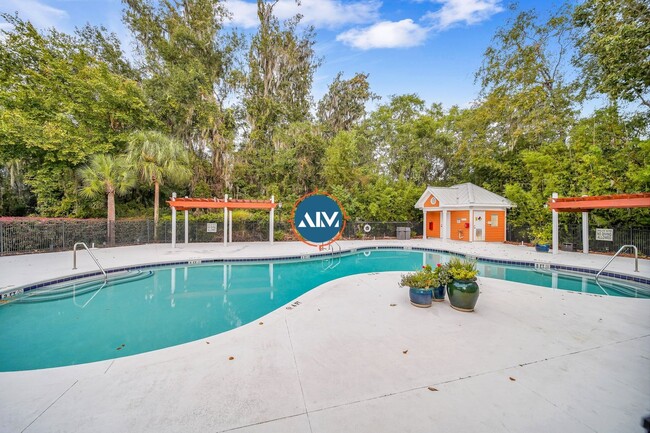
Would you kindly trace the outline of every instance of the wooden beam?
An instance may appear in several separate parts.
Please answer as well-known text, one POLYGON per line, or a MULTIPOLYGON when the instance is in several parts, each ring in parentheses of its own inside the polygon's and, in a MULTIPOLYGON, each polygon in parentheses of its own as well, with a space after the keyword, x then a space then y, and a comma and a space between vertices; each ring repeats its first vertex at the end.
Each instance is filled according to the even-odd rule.
POLYGON ((549 202, 548 207, 559 212, 579 212, 597 209, 622 208, 645 208, 650 207, 650 196, 648 197, 620 198, 589 197, 589 200, 583 200, 588 197, 575 198, 580 200, 571 201, 564 199, 549 202))

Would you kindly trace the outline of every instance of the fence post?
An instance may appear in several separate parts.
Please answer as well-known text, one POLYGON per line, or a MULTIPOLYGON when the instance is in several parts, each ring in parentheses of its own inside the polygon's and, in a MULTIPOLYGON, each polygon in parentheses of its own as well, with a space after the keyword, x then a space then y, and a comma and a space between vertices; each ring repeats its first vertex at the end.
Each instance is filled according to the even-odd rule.
POLYGON ((4 246, 3 225, 1 221, 0 224, 0 255, 3 255, 4 253, 4 246))
POLYGON ((63 220, 62 225, 62 249, 65 249, 65 223, 63 220))

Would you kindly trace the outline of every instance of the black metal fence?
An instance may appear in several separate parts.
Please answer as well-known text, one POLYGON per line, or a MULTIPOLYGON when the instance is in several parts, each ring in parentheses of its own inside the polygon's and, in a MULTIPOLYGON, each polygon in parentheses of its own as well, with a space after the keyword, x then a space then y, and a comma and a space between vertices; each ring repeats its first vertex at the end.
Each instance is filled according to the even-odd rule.
MULTIPOLYGON (((650 256, 650 229, 646 228, 613 228, 613 237, 612 241, 608 241, 596 240, 596 227, 589 227, 589 250, 596 252, 616 252, 622 245, 634 245, 638 248, 639 254, 646 256, 650 256)), ((559 225, 559 245, 561 249, 568 250, 582 251, 583 247, 582 232, 582 225, 559 225)), ((523 242, 527 243, 532 242, 532 236, 528 227, 517 227, 519 228, 507 227, 507 241, 514 242, 523 242)))
MULTIPOLYGON (((109 245, 107 234, 107 222, 102 220, 24 220, 13 219, 9 221, 0 221, 0 255, 20 254, 36 252, 71 250, 76 242, 85 242, 89 247, 93 246, 100 247, 109 245)), ((152 243, 171 243, 172 235, 172 225, 170 221, 160 221, 155 232, 153 220, 119 220, 115 222, 115 245, 119 246, 152 243)), ((348 222, 343 235, 344 239, 377 239, 396 238, 398 229, 406 227, 410 230, 410 236, 422 235, 422 224, 409 222, 348 222)), ((232 230, 232 241, 237 242, 269 241, 269 221, 259 221, 233 221, 232 230)), ((193 243, 200 242, 223 242, 223 222, 216 219, 215 222, 195 221, 188 221, 188 241, 193 243)), ((279 241, 297 240, 289 222, 276 221, 274 225, 274 240, 279 241)), ((184 220, 176 221, 176 242, 184 242, 184 220)))
MULTIPOLYGON (((71 250, 75 242, 84 242, 89 246, 108 246, 106 220, 25 220, 13 219, 8 221, 0 221, 0 255, 20 254, 34 252, 71 250)), ((393 222, 353 221, 347 223, 343 235, 343 239, 389 239, 401 236, 422 237, 422 224, 418 222, 393 222)), ((118 220, 115 224, 115 245, 131 245, 160 242, 171 243, 172 226, 170 221, 159 222, 155 237, 153 220, 118 220)), ((599 241, 595 239, 596 227, 591 227, 590 232, 590 250, 598 252, 614 252, 623 245, 630 244, 637 246, 640 253, 650 257, 650 228, 613 228, 613 241, 599 241)), ((268 241, 269 233, 268 221, 233 221, 232 240, 236 242, 268 241)), ((214 223, 199 221, 189 221, 188 226, 188 242, 223 242, 223 223, 217 219, 214 223)), ((569 226, 560 225, 560 246, 566 249, 582 250, 582 225, 569 226)), ((275 221, 274 240, 279 241, 297 240, 288 221, 275 221)), ((528 242, 532 241, 527 228, 519 228, 507 227, 507 240, 513 242, 528 242)), ((176 239, 179 243, 184 241, 184 220, 177 221, 176 239)))

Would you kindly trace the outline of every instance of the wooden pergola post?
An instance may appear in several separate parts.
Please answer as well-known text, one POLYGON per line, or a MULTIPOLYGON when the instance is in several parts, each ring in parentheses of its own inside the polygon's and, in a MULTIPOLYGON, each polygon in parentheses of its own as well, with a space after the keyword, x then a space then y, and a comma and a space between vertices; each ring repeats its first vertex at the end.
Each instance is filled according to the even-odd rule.
POLYGON ((553 254, 557 254, 558 238, 558 229, 557 216, 558 212, 582 212, 582 231, 583 253, 588 255, 589 249, 589 224, 588 220, 589 212, 594 209, 635 208, 650 208, 650 193, 619 194, 595 196, 569 197, 559 198, 557 193, 553 193, 552 197, 549 201, 548 206, 553 212, 553 254))
POLYGON ((278 205, 272 195, 270 200, 256 200, 230 199, 226 193, 224 199, 210 198, 177 198, 175 193, 173 193, 171 199, 167 202, 172 209, 172 248, 175 248, 176 242, 176 211, 181 210, 185 212, 185 243, 187 244, 189 240, 189 218, 188 213, 189 209, 197 208, 202 209, 223 209, 224 213, 224 246, 227 246, 228 242, 232 242, 232 221, 233 217, 232 212, 233 209, 248 209, 269 210, 270 213, 269 242, 273 243, 274 233, 274 210, 278 205))

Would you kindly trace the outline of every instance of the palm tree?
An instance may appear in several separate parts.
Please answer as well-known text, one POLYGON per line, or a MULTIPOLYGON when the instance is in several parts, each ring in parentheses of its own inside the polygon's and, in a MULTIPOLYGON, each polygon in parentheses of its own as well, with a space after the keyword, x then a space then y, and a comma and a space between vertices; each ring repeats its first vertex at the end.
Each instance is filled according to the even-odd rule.
POLYGON ((108 242, 111 246, 115 244, 115 195, 123 195, 131 189, 135 184, 135 178, 131 169, 127 161, 124 157, 119 157, 115 158, 111 155, 95 155, 87 166, 78 171, 84 186, 81 190, 81 195, 91 198, 106 194, 107 200, 107 234, 108 242))
POLYGON ((159 188, 165 181, 180 182, 188 181, 192 173, 189 167, 189 156, 181 142, 167 135, 157 131, 140 131, 131 135, 129 142, 127 158, 132 165, 138 172, 142 180, 154 186, 154 238, 157 238, 157 226, 159 218, 159 188))

